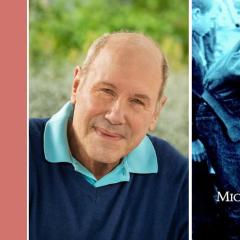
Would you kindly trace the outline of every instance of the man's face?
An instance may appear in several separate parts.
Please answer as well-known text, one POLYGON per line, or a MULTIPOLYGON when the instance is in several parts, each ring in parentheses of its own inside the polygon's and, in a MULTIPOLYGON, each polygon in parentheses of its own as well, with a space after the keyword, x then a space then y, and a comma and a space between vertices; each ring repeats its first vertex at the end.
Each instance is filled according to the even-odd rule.
MULTIPOLYGON (((73 120, 73 128, 78 142, 77 145, 84 156, 94 161, 105 163, 113 163, 118 161, 138 145, 148 131, 155 123, 160 109, 165 101, 163 97, 157 105, 158 94, 161 84, 161 68, 152 60, 148 60, 149 56, 143 51, 127 50, 123 53, 119 53, 117 49, 103 49, 99 54, 91 65, 88 72, 85 77, 84 81, 79 84, 77 88, 76 93, 72 95, 72 101, 75 105, 73 120)), ((79 77, 82 81, 81 73, 77 72, 75 78, 79 77)))
POLYGON ((216 17, 217 11, 216 7, 214 6, 212 6, 210 10, 204 13, 202 13, 200 9, 194 9, 193 12, 194 16, 193 17, 193 26, 197 26, 196 27, 195 31, 197 31, 199 35, 203 36, 208 32, 209 32, 212 27, 213 29, 214 23, 214 21, 216 17))

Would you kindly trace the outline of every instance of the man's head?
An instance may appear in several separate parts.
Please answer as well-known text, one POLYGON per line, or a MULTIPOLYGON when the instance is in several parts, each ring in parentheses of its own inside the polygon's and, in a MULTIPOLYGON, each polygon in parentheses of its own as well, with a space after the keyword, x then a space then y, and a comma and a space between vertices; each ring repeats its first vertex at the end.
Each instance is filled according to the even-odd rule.
POLYGON ((159 54, 162 61, 161 65, 162 67, 162 86, 159 93, 159 98, 162 96, 165 86, 168 75, 168 65, 165 57, 156 44, 152 39, 148 38, 142 34, 138 33, 134 33, 118 32, 119 33, 105 34, 103 35, 97 39, 93 42, 89 49, 86 57, 81 68, 82 76, 87 73, 88 69, 93 62, 96 57, 99 53, 105 46, 110 39, 114 37, 120 37, 129 36, 129 38, 133 38, 133 42, 134 44, 134 39, 135 37, 135 41, 139 43, 140 39, 142 38, 150 42, 155 49, 153 50, 155 51, 159 54))
POLYGON ((216 8, 214 7, 215 5, 213 0, 192 0, 192 30, 196 32, 201 36, 205 35, 213 26, 215 17, 216 17, 216 8))
POLYGON ((75 141, 75 151, 80 151, 80 157, 103 163, 111 163, 118 162, 121 158, 125 156, 139 144, 147 132, 155 127, 158 115, 167 98, 163 94, 163 89, 165 84, 167 67, 165 58, 153 41, 141 34, 133 33, 116 33, 104 36, 96 41, 90 48, 82 69, 76 67, 73 83, 71 102, 75 105, 72 123, 72 127, 75 141))

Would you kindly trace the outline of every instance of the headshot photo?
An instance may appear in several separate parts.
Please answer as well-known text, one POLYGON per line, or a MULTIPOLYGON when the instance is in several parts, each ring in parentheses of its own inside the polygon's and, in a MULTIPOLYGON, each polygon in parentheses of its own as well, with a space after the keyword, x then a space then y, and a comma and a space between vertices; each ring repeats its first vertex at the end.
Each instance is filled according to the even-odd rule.
POLYGON ((166 5, 161 1, 153 1, 151 5, 143 1, 132 2, 124 1, 82 1, 58 2, 35 0, 30 3, 30 16, 29 111, 29 217, 29 239, 73 240, 77 239, 90 240, 135 240, 144 239, 161 240, 174 239, 188 240, 189 232, 189 221, 188 124, 188 5, 187 1, 178 9, 174 8, 176 0, 166 5), (176 18, 184 13, 186 17, 182 24, 177 24, 176 18))

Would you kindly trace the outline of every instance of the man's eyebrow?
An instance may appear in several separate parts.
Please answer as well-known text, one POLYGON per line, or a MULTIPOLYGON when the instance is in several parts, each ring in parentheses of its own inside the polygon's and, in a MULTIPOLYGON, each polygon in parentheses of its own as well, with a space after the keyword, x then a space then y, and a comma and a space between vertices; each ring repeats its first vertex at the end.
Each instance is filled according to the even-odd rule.
POLYGON ((106 82, 103 82, 99 83, 99 85, 103 85, 116 89, 116 86, 110 83, 106 82))

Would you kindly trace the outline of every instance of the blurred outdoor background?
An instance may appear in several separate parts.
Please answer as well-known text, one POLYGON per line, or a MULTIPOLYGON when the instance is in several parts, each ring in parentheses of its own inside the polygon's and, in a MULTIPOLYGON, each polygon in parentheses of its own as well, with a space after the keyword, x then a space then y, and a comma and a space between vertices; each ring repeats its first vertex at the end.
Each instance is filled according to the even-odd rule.
POLYGON ((159 45, 166 55, 170 66, 170 70, 166 93, 168 97, 168 101, 160 116, 158 126, 156 130, 153 134, 167 140, 174 145, 185 155, 188 155, 188 58, 188 0, 172 0, 170 1, 162 0, 70 0, 66 1, 62 0, 29 0, 29 57, 30 61, 29 72, 29 117, 49 117, 60 109, 69 98, 71 91, 71 84, 73 77, 73 72, 76 65, 81 64, 88 48, 95 39, 104 33, 124 30, 141 32, 153 38, 159 45))

